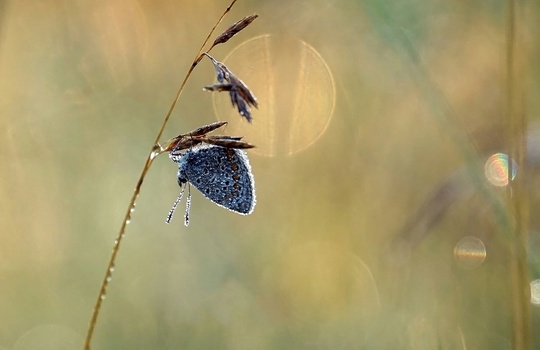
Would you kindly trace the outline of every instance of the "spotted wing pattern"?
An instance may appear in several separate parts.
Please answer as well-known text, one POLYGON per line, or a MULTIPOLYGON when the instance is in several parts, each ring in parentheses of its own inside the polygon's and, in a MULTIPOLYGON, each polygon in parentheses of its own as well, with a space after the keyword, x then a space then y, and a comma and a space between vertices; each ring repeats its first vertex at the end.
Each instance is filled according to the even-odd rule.
POLYGON ((252 213, 256 202, 254 180, 246 153, 241 150, 212 145, 202 144, 188 150, 179 157, 178 181, 181 186, 187 182, 191 183, 195 187, 206 197, 218 205, 240 214, 246 215, 252 213))

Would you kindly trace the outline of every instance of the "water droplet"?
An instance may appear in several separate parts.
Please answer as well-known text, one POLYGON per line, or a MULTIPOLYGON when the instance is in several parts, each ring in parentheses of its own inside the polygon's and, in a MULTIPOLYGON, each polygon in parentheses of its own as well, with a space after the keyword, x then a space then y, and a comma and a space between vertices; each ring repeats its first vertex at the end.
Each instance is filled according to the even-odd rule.
POLYGON ((540 279, 536 279, 538 280, 535 280, 530 283, 531 293, 531 303, 536 306, 540 306, 540 279))
MULTIPOLYGON (((509 158, 506 154, 502 153, 497 153, 489 157, 485 164, 484 171, 485 169, 485 175, 488 180, 492 185, 500 187, 508 185, 509 171, 509 158)), ((512 161, 512 172, 511 181, 515 178, 517 174, 517 163, 514 161, 512 161)))
POLYGON ((107 297, 106 296, 105 294, 101 294, 100 297, 101 300, 103 300, 107 297))
POLYGON ((126 219, 125 223, 126 221, 126 225, 129 225, 131 222, 131 218, 127 218, 129 219, 126 219))
POLYGON ((484 261, 486 257, 486 250, 485 246, 481 240, 475 237, 469 236, 461 239, 456 245, 454 251, 454 258, 459 265, 464 268, 469 269, 473 269, 481 265, 484 261))
POLYGON ((106 279, 107 282, 110 282, 112 279, 112 275, 111 277, 110 273, 106 279))
POLYGON ((150 159, 152 160, 156 157, 163 152, 163 148, 159 144, 155 144, 157 145, 154 145, 150 154, 150 159))
POLYGON ((109 272, 112 273, 114 272, 115 268, 114 266, 113 266, 109 268, 109 272))

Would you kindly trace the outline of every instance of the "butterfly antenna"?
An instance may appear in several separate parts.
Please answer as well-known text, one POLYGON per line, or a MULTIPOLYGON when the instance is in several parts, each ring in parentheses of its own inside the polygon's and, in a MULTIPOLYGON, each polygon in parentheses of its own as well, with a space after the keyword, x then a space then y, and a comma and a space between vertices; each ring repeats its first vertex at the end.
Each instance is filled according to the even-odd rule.
POLYGON ((185 189, 185 185, 183 185, 181 191, 179 195, 175 201, 171 209, 168 214, 166 221, 166 222, 168 225, 171 221, 175 211, 184 194, 185 189))
POLYGON ((191 187, 188 183, 188 196, 186 200, 186 209, 184 219, 184 223, 186 227, 189 226, 190 216, 191 196, 190 189, 191 187))

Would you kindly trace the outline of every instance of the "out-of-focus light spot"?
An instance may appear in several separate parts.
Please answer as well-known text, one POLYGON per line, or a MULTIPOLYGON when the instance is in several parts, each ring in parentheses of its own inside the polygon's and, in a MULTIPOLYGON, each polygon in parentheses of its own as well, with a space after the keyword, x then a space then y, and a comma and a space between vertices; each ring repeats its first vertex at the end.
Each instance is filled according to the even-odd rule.
MULTIPOLYGON (((502 153, 497 153, 489 157, 485 164, 484 171, 485 169, 485 175, 488 180, 492 185, 501 187, 508 185, 509 171, 509 158, 506 154, 502 153)), ((512 172, 511 181, 515 178, 517 174, 517 163, 514 161, 512 161, 512 172)))
POLYGON ((335 83, 331 70, 319 52, 312 46, 305 42, 286 35, 262 35, 246 41, 235 48, 223 61, 231 71, 246 83, 260 102, 258 109, 252 109, 253 119, 252 124, 247 128, 245 122, 231 105, 229 93, 213 93, 215 111, 219 119, 228 121, 227 133, 231 135, 243 135, 246 141, 255 143, 257 147, 249 151, 268 156, 291 155, 303 150, 314 144, 325 132, 333 115, 336 99, 335 83))
POLYGON ((469 269, 473 269, 481 265, 484 261, 486 257, 486 250, 485 246, 481 240, 475 237, 469 236, 461 239, 456 245, 454 251, 454 258, 459 265, 464 268, 469 269))
POLYGON ((536 306, 540 306, 540 279, 536 279, 538 280, 535 280, 530 283, 531 293, 531 303, 536 306))

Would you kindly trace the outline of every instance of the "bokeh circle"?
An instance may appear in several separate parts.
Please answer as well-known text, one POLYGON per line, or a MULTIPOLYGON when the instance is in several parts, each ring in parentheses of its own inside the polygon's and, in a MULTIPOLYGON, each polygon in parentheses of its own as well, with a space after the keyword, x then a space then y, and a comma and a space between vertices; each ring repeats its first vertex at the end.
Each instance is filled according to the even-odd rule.
POLYGON ((214 107, 218 119, 228 121, 227 134, 244 136, 246 141, 258 146, 252 152, 267 156, 276 156, 291 155, 303 150, 314 144, 325 132, 329 124, 335 108, 336 93, 334 80, 330 68, 316 49, 302 40, 266 34, 246 41, 235 48, 223 61, 231 71, 246 83, 258 99, 259 109, 252 109, 253 121, 251 126, 232 107, 228 93, 214 93, 214 107))
POLYGON ((471 236, 467 236, 459 240, 454 249, 454 258, 460 267, 467 269, 473 269, 479 267, 485 260, 487 255, 486 248, 482 240, 476 237, 471 236))

